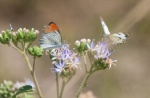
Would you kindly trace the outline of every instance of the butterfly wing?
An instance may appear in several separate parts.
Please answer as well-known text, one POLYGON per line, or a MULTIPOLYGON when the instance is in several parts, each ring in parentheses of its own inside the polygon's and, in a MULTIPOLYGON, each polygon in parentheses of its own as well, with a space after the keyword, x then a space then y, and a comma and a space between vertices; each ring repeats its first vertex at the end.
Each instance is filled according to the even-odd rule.
POLYGON ((45 33, 43 33, 40 40, 40 44, 43 49, 51 49, 61 47, 62 43, 62 39, 60 34, 59 31, 59 30, 55 23, 52 22, 50 23, 49 24, 46 28, 45 26, 45 33))
POLYGON ((110 32, 107 26, 102 18, 100 17, 101 22, 105 35, 110 35, 110 32))
POLYGON ((117 33, 111 34, 109 36, 113 44, 116 44, 114 45, 125 43, 126 40, 128 39, 129 35, 121 32, 117 33))
POLYGON ((102 18, 100 16, 102 26, 104 31, 105 35, 107 35, 105 38, 106 41, 109 42, 110 42, 114 45, 125 43, 126 40, 128 39, 129 35, 121 32, 116 33, 112 34, 110 34, 110 32, 107 26, 102 18))

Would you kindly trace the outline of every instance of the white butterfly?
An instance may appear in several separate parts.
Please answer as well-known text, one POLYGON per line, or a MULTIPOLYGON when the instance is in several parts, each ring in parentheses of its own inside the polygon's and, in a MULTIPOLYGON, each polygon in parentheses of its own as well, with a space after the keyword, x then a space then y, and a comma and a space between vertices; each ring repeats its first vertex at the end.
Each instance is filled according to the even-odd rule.
POLYGON ((107 26, 102 18, 100 17, 101 22, 104 32, 107 38, 107 35, 110 39, 113 45, 114 44, 115 45, 125 43, 126 40, 128 39, 129 35, 121 32, 111 34, 107 26))

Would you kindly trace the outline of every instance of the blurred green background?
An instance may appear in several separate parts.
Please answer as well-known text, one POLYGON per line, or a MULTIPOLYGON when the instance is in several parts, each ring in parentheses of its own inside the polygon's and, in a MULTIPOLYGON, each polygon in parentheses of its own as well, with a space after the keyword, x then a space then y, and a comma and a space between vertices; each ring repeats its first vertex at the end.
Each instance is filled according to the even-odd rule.
MULTIPOLYGON (((72 49, 74 46, 74 42, 83 38, 88 38, 93 39, 100 40, 103 34, 103 30, 100 21, 99 16, 103 17, 111 32, 115 32, 122 31, 132 35, 125 45, 119 45, 114 48, 115 52, 111 58, 118 60, 116 68, 113 66, 110 70, 106 70, 98 72, 91 76, 88 82, 88 86, 83 92, 90 90, 92 90, 94 94, 98 98, 150 98, 150 38, 150 0, 44 0, 0 0, 0 30, 4 30, 9 29, 9 24, 11 23, 15 31, 20 27, 33 28, 40 30, 40 35, 39 33, 38 38, 34 44, 39 45, 40 36, 43 32, 42 30, 44 25, 46 25, 51 21, 55 22, 58 26, 60 30, 63 40, 64 40, 71 44, 72 49)), ((22 56, 22 55, 12 48, 0 44, 0 83, 3 79, 17 81, 15 80, 24 81, 24 78, 31 78, 30 73, 22 56)), ((36 66, 36 73, 44 98, 56 98, 55 79, 55 74, 51 70, 52 67, 51 62, 48 56, 44 55, 41 59, 37 59, 36 66)), ((73 98, 82 80, 84 73, 83 69, 79 69, 75 77, 68 84, 64 93, 64 98, 73 98)), ((32 56, 30 59, 32 63, 32 56)))

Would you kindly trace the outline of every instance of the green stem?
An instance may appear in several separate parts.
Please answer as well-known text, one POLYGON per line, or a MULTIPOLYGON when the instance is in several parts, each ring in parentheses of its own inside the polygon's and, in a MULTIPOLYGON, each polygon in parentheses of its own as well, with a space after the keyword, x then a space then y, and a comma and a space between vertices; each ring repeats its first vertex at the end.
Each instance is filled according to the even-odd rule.
MULTIPOLYGON (((24 50, 23 55, 28 66, 33 79, 35 85, 37 90, 37 95, 38 93, 39 98, 42 98, 42 94, 38 84, 37 79, 35 75, 35 71, 33 71, 32 67, 28 58, 25 51, 24 50)), ((33 64, 33 66, 34 66, 34 65, 33 64)))
POLYGON ((10 44, 13 48, 17 50, 21 53, 23 53, 19 47, 17 47, 11 43, 10 44))
POLYGON ((84 79, 81 84, 80 88, 78 90, 75 98, 78 98, 83 89, 86 85, 86 83, 89 77, 92 73, 88 72, 90 73, 87 73, 84 79))
POLYGON ((57 98, 59 98, 59 82, 58 77, 58 73, 56 73, 56 84, 57 94, 57 98))
POLYGON ((36 57, 34 57, 33 67, 32 65, 31 65, 27 55, 26 56, 26 52, 25 43, 22 42, 22 49, 24 50, 22 50, 18 47, 16 46, 11 43, 10 44, 10 45, 21 53, 22 53, 24 57, 30 71, 32 77, 37 90, 37 95, 38 93, 39 98, 42 98, 42 94, 40 88, 38 84, 37 79, 35 75, 35 69, 34 71, 35 65, 35 61, 36 57))
POLYGON ((90 61, 90 64, 93 65, 92 63, 92 59, 91 56, 92 58, 91 52, 92 51, 88 52, 88 56, 90 61))
POLYGON ((66 84, 65 80, 63 80, 62 87, 61 88, 60 97, 58 98, 62 98, 64 89, 66 84))
POLYGON ((35 73, 35 64, 36 56, 34 56, 34 59, 32 68, 32 72, 35 73))
POLYGON ((87 67, 86 54, 83 54, 84 60, 85 72, 88 73, 87 67))

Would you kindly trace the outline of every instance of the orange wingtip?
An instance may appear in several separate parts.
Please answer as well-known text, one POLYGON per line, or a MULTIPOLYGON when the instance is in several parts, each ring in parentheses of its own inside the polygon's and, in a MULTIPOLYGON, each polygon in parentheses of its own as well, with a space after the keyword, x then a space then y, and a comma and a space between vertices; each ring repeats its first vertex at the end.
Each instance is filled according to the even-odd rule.
POLYGON ((45 27, 45 33, 49 33, 54 32, 54 30, 58 31, 59 33, 59 30, 57 26, 54 22, 51 22, 48 24, 49 25, 45 27))
POLYGON ((59 31, 59 30, 57 26, 54 22, 50 22, 49 25, 53 30, 59 31))

